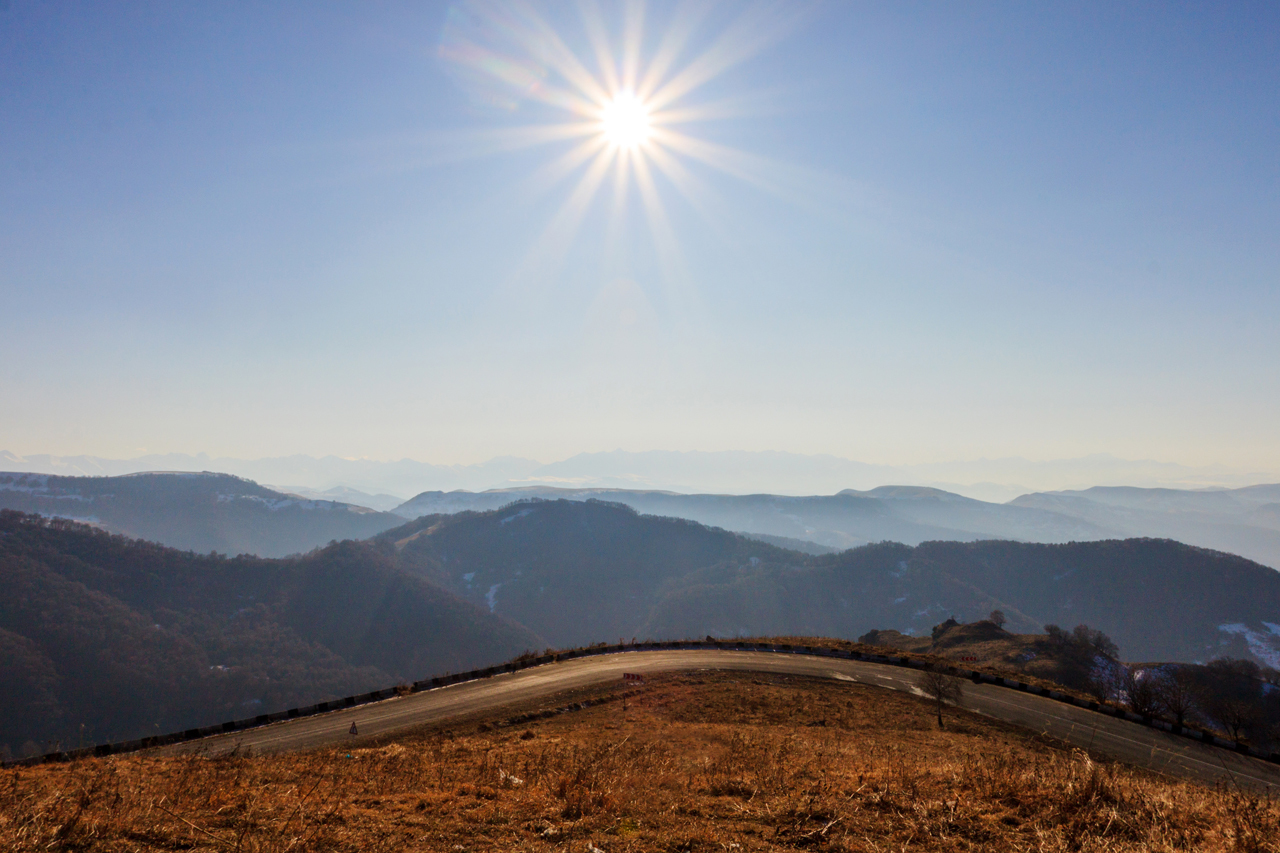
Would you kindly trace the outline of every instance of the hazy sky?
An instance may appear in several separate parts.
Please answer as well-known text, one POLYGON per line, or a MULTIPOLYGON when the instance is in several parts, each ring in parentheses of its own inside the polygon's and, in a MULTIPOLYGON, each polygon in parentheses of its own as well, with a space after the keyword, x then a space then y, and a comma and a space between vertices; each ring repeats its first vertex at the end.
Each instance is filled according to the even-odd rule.
POLYGON ((85 3, 0 0, 0 448, 18 452, 127 456, 173 450, 245 457, 300 453, 467 462, 507 453, 551 461, 581 451, 775 449, 897 464, 1013 454, 1041 460, 1094 453, 1280 471, 1280 4, 897 3, 626 5, 423 3, 85 3), (652 120, 669 144, 646 143, 622 159, 565 162, 596 120, 563 110, 563 95, 585 85, 569 55, 602 87, 662 58, 653 89, 672 99, 652 120))

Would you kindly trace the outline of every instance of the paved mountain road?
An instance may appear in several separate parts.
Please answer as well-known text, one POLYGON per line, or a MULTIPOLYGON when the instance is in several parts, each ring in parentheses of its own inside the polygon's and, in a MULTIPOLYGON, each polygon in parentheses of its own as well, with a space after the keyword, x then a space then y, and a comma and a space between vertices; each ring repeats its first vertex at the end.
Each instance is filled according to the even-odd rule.
MULTIPOLYGON (((879 664, 797 654, 711 650, 631 651, 563 661, 330 713, 207 738, 161 749, 164 753, 197 751, 217 755, 241 748, 270 753, 321 747, 353 740, 348 730, 355 721, 361 738, 392 733, 428 723, 599 684, 621 682, 623 672, 644 673, 701 670, 758 672, 836 679, 914 693, 918 671, 879 664)), ((1181 778, 1209 784, 1227 783, 1280 789, 1280 766, 1042 697, 1000 687, 966 682, 964 706, 972 711, 1042 733, 1098 754, 1181 778)))

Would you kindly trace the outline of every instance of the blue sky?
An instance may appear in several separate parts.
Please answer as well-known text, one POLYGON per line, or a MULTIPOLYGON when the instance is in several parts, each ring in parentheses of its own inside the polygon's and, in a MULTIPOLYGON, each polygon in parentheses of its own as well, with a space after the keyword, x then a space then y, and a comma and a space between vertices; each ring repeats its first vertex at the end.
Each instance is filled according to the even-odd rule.
MULTIPOLYGON (((571 144, 504 145, 517 128, 564 122, 565 115, 456 56, 459 39, 557 86, 557 71, 500 37, 503 21, 528 21, 517 4, 494 4, 490 27, 474 23, 486 7, 474 4, 53 4, 8 0, 0 12, 0 445, 19 453, 199 452, 242 457, 302 453, 469 462, 507 453, 549 461, 582 451, 772 449, 898 464, 1015 455, 1044 460, 1097 453, 1280 472, 1280 240, 1280 8, 1273 4, 874 4, 645 6, 641 62, 651 61, 664 35, 702 13, 673 69, 739 48, 739 60, 677 102, 695 119, 680 129, 736 158, 712 164, 675 152, 688 180, 653 183, 671 236, 656 236, 636 185, 619 202, 610 170, 575 229, 554 227, 586 166, 553 183, 538 178, 571 144)), ((537 17, 600 77, 579 7, 549 3, 537 17)), ((598 5, 615 54, 637 7, 598 5)))

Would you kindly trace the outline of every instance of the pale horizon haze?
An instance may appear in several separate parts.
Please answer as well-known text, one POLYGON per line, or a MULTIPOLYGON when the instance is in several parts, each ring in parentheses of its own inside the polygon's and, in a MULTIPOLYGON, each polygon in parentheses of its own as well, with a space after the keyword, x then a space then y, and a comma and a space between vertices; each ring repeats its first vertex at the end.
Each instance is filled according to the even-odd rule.
POLYGON ((224 4, 0 1, 0 450, 117 459, 169 453, 248 459, 300 455, 472 464, 504 455, 550 462, 602 451, 782 451, 893 467, 984 459, 1073 460, 1102 454, 1208 470, 1280 473, 1280 7, 1273 3, 872 4, 526 3, 224 4), (616 123, 634 93, 635 122, 616 123))

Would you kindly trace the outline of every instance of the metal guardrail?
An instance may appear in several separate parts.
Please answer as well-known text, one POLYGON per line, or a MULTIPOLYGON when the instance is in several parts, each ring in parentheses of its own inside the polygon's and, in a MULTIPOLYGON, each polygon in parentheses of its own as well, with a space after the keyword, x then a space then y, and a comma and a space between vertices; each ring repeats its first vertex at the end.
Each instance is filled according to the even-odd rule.
MULTIPOLYGON (((202 739, 207 737, 252 729, 283 721, 303 718, 370 704, 403 695, 464 683, 559 661, 639 651, 706 650, 749 651, 827 657, 915 669, 926 668, 926 662, 906 656, 893 656, 788 644, 766 644, 737 641, 666 641, 605 645, 519 659, 499 665, 424 679, 407 686, 399 686, 273 713, 168 734, 45 754, 3 762, 5 768, 129 753, 202 739)), ((1066 704, 1136 723, 1280 765, 1280 752, 1265 753, 1247 745, 1220 738, 1207 731, 1174 724, 1154 717, 1138 715, 1120 706, 1077 698, 1067 693, 960 667, 950 667, 952 674, 979 684, 989 684, 1045 697, 1066 704)))

